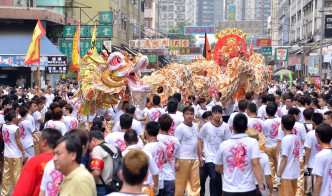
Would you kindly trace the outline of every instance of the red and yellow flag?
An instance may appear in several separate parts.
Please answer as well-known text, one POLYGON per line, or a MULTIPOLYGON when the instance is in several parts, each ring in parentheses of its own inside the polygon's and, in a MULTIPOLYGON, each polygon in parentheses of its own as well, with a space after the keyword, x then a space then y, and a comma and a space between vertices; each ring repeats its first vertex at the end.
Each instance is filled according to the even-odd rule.
POLYGON ((73 41, 72 56, 72 60, 73 66, 76 70, 77 69, 81 66, 80 65, 79 63, 81 59, 79 50, 80 42, 80 22, 78 26, 78 27, 75 33, 73 41))
POLYGON ((32 40, 29 47, 24 64, 25 65, 31 64, 33 63, 40 62, 40 39, 46 32, 42 26, 40 22, 40 19, 38 19, 38 21, 33 33, 32 40))
POLYGON ((250 55, 253 55, 254 50, 253 49, 253 43, 251 39, 250 51, 250 55))

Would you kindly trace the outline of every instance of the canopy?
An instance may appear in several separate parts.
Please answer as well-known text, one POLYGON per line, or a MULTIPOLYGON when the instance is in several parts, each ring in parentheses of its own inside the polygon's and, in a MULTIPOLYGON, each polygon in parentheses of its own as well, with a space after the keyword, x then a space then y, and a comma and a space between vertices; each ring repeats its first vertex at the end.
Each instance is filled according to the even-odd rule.
MULTIPOLYGON (((26 55, 31 42, 32 36, 33 35, 0 35, 0 55, 13 56, 24 56, 26 55)), ((60 52, 55 45, 53 45, 49 39, 45 36, 45 35, 41 37, 40 42, 40 56, 66 56, 60 52)))
POLYGON ((288 77, 289 73, 291 72, 292 76, 294 73, 293 72, 289 70, 287 69, 282 69, 273 74, 274 76, 278 75, 282 75, 281 74, 285 77, 288 77))

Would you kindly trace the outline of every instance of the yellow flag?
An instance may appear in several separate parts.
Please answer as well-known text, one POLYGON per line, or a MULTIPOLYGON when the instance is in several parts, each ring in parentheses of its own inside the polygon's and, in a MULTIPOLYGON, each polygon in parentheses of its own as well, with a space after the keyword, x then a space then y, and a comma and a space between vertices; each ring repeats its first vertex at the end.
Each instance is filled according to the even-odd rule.
POLYGON ((91 48, 89 49, 93 50, 93 52, 97 53, 96 42, 96 25, 94 25, 92 37, 91 42, 91 48))
POLYGON ((79 52, 80 36, 80 22, 78 26, 78 27, 75 33, 73 41, 72 56, 73 67, 77 69, 77 67, 78 69, 80 65, 79 63, 81 59, 79 52))
POLYGON ((24 64, 25 65, 31 64, 33 63, 40 62, 40 39, 46 32, 42 26, 40 22, 40 19, 38 19, 38 21, 33 33, 32 40, 29 47, 24 64))

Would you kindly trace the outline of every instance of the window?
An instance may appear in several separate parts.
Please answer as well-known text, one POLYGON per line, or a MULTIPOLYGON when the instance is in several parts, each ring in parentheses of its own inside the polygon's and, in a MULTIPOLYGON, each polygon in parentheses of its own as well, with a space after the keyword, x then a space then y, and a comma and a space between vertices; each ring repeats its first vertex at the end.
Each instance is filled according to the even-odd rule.
POLYGON ((166 19, 167 18, 167 14, 162 14, 161 17, 162 19, 166 19))
POLYGON ((147 27, 148 27, 148 20, 146 19, 144 19, 144 26, 147 27))
POLYGON ((169 11, 174 11, 174 5, 169 5, 169 11))
POLYGON ((175 14, 171 13, 168 15, 168 19, 174 19, 174 15, 175 14))
POLYGON ((161 10, 163 11, 167 11, 167 6, 166 5, 162 5, 161 10))

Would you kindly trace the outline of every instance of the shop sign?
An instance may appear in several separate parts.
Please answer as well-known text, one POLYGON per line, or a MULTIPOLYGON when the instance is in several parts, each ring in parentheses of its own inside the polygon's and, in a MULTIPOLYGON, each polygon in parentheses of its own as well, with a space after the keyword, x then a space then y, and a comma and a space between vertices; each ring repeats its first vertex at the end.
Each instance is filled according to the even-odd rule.
POLYGON ((47 74, 64 74, 68 73, 68 66, 48 66, 47 69, 47 74))
POLYGON ((201 52, 201 48, 199 47, 192 47, 190 48, 181 48, 180 51, 180 55, 197 54, 200 54, 201 52))
POLYGON ((257 44, 256 42, 257 47, 266 47, 271 46, 271 39, 257 39, 257 44))
MULTIPOLYGON (((62 53, 67 55, 68 59, 68 62, 72 62, 72 52, 73 40, 63 40, 59 41, 59 49, 62 53)), ((81 40, 80 43, 80 56, 83 58, 88 50, 91 48, 91 39, 87 40, 81 40)), ((99 39, 96 43, 97 52, 98 51, 102 49, 102 41, 100 40, 99 39)))
POLYGON ((308 72, 310 75, 317 76, 319 75, 319 56, 309 56, 308 59, 308 72))
POLYGON ((112 22, 112 12, 100 12, 100 23, 103 24, 111 24, 112 22))
POLYGON ((205 33, 208 34, 214 34, 215 32, 215 27, 198 26, 188 26, 184 27, 184 34, 186 35, 190 35, 205 34, 205 33))
POLYGON ((325 18, 325 38, 332 38, 332 15, 326 15, 325 18))
POLYGON ((157 54, 151 53, 153 54, 149 53, 151 54, 145 54, 147 55, 149 59, 149 63, 157 63, 157 54))
POLYGON ((300 64, 296 64, 295 67, 295 71, 301 71, 302 69, 302 65, 300 64))
POLYGON ((272 56, 272 47, 262 47, 262 55, 265 56, 272 56))
POLYGON ((67 57, 65 56, 48 56, 48 64, 59 64, 66 65, 67 63, 67 57))
POLYGON ((188 39, 179 39, 177 40, 170 40, 171 44, 171 47, 189 47, 190 40, 188 39))
POLYGON ((27 57, 23 56, 0 56, 0 67, 36 67, 40 65, 41 67, 45 67, 48 66, 48 58, 46 57, 40 57, 40 63, 36 63, 30 64, 26 66, 24 64, 25 58, 27 57))
POLYGON ((276 48, 275 53, 275 61, 288 61, 288 49, 286 48, 276 48))
POLYGON ((167 38, 165 39, 154 39, 140 40, 142 41, 136 40, 130 40, 129 43, 129 48, 134 49, 135 49, 139 48, 139 45, 141 46, 140 48, 143 49, 148 49, 165 48, 169 48, 170 44, 170 40, 167 38))

